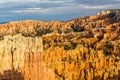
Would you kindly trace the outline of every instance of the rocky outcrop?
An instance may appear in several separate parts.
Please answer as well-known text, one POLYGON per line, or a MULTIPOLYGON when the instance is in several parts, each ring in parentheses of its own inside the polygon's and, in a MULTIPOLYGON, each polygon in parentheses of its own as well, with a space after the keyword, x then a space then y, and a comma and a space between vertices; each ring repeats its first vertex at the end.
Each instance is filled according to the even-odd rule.
MULTIPOLYGON (((104 10, 97 14, 98 15, 108 15, 113 13, 117 15, 119 15, 120 11, 120 9, 116 9, 112 10, 104 10)), ((114 17, 114 16, 113 15, 113 17, 114 17)))
POLYGON ((24 57, 25 59, 24 54, 26 52, 30 52, 37 53, 42 51, 42 39, 40 38, 34 37, 36 38, 26 37, 22 36, 23 35, 19 34, 13 36, 11 35, 4 36, 3 40, 0 41, 0 46, 1 44, 0 49, 0 58, 2 62, 0 64, 1 64, 1 68, 4 70, 6 69, 8 70, 11 69, 9 70, 13 69, 17 69, 23 66, 24 64, 24 57))
POLYGON ((0 42, 0 73, 4 75, 0 75, 0 80, 24 80, 22 79, 27 80, 29 79, 34 80, 32 79, 37 80, 48 80, 48 76, 50 76, 46 73, 50 73, 53 71, 47 70, 47 68, 45 66, 44 62, 42 60, 41 55, 43 51, 42 40, 42 38, 40 37, 25 37, 20 34, 16 34, 18 35, 8 35, 4 36, 2 40, 0 42))
POLYGON ((116 18, 116 21, 120 21, 120 9, 115 9, 117 10, 104 10, 97 14, 99 16, 106 16, 108 18, 116 18))

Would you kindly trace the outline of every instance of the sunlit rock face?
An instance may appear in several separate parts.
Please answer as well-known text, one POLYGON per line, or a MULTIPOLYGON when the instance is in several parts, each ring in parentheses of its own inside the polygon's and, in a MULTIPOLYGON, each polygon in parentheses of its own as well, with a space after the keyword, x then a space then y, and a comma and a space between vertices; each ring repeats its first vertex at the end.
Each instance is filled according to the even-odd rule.
MULTIPOLYGON (((27 80, 26 77, 29 77, 31 79, 32 76, 29 74, 29 70, 33 70, 32 75, 33 73, 33 76, 38 73, 33 72, 36 71, 37 71, 37 68, 36 67, 41 68, 40 70, 42 69, 41 73, 45 74, 42 70, 45 68, 42 68, 44 64, 41 59, 40 56, 42 53, 43 52, 42 39, 41 37, 25 37, 20 34, 16 34, 18 35, 9 35, 3 36, 3 38, 4 39, 0 40, 0 73, 2 73, 9 77, 6 77, 5 80, 13 79, 11 80, 20 80, 18 79, 17 78, 18 77, 19 79, 19 74, 16 72, 17 73, 12 75, 9 73, 13 72, 14 74, 14 71, 18 71, 20 73, 21 71, 21 74, 26 74, 21 76, 23 77, 23 78, 27 80), (30 67, 33 65, 34 67, 30 67), (35 68, 36 70, 32 69, 35 68), (16 78, 14 76, 16 75, 16 78), (6 71, 5 73, 3 72, 6 71), (9 75, 6 75, 7 74, 9 75)), ((3 75, 0 79, 0 80, 2 79, 3 80, 4 78, 4 77, 3 75)), ((22 79, 21 77, 20 79, 22 79)), ((37 78, 35 79, 37 80, 37 78)))
POLYGON ((0 43, 1 47, 0 45, 1 60, 3 60, 3 62, 1 64, 3 70, 6 69, 17 69, 23 66, 24 66, 24 61, 25 57, 24 56, 25 52, 29 52, 27 53, 31 52, 35 53, 42 52, 42 39, 39 37, 31 38, 33 37, 25 37, 20 34, 16 34, 18 35, 15 35, 11 36, 13 35, 8 35, 4 36, 3 40, 0 41, 0 43))
POLYGON ((116 21, 120 21, 120 9, 115 9, 117 10, 104 10, 97 14, 97 15, 101 16, 105 16, 109 18, 116 18, 116 21))

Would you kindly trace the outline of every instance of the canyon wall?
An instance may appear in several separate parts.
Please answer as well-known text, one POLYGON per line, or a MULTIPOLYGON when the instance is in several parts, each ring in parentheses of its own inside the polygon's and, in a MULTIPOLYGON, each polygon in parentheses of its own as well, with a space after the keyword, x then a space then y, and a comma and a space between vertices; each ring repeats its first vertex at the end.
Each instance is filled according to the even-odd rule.
POLYGON ((4 36, 2 40, 0 42, 0 80, 48 80, 47 77, 50 76, 46 74, 49 73, 50 70, 49 70, 45 68, 45 65, 43 61, 42 60, 41 55, 43 51, 42 38, 40 37, 25 37, 20 34, 16 34, 18 35, 8 35, 4 36), (47 70, 47 72, 45 71, 47 70))

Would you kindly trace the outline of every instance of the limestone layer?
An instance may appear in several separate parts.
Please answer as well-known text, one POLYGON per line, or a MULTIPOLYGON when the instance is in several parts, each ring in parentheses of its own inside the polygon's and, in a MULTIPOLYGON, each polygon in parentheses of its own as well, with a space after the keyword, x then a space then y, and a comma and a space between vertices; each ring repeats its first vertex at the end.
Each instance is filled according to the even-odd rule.
POLYGON ((35 80, 47 80, 47 77, 44 76, 46 76, 49 71, 49 69, 46 74, 46 70, 48 69, 45 69, 45 65, 43 61, 42 60, 41 55, 43 51, 42 40, 42 38, 40 37, 25 37, 20 34, 16 34, 18 35, 8 35, 4 36, 2 40, 0 42, 0 80, 24 80, 22 79, 26 80, 30 80, 28 79, 35 80), (39 73, 41 74, 38 74, 39 73))

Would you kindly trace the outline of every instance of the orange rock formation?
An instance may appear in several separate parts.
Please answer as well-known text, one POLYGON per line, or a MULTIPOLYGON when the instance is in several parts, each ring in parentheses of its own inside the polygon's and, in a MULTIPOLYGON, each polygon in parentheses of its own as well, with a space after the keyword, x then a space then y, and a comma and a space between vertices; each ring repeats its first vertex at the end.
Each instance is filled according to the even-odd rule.
POLYGON ((120 10, 105 10, 101 12, 94 16, 89 16, 75 19, 63 22, 55 21, 48 22, 42 21, 29 20, 12 22, 0 25, 0 80, 112 80, 110 79, 116 80, 114 79, 119 80, 120 78, 120 24, 120 10))

